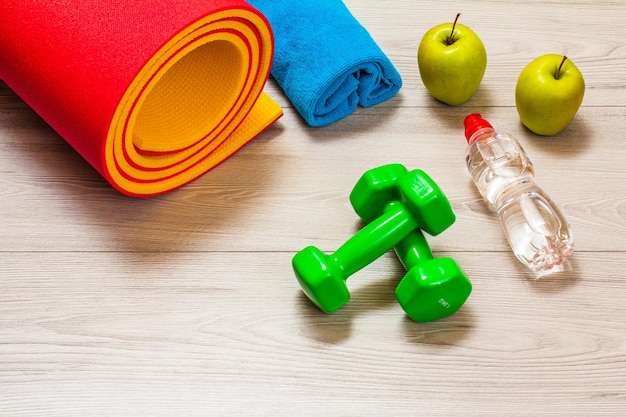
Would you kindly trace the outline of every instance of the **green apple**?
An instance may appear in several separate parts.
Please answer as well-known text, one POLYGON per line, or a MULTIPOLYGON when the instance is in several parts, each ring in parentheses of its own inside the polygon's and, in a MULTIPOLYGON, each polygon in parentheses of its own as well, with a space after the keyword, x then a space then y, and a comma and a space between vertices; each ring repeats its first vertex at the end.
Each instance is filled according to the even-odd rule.
POLYGON ((449 105, 459 105, 468 101, 476 92, 482 80, 487 64, 487 54, 483 43, 473 30, 464 25, 457 23, 460 14, 457 14, 454 23, 446 23, 438 25, 428 30, 424 35, 418 47, 417 59, 420 75, 424 85, 432 97, 449 105))
POLYGON ((538 135, 547 136, 555 135, 564 129, 572 121, 582 102, 585 89, 585 84, 582 74, 572 61, 565 56, 556 54, 549 54, 538 57, 528 64, 521 72, 517 80, 515 92, 516 107, 522 123, 530 130, 538 135))

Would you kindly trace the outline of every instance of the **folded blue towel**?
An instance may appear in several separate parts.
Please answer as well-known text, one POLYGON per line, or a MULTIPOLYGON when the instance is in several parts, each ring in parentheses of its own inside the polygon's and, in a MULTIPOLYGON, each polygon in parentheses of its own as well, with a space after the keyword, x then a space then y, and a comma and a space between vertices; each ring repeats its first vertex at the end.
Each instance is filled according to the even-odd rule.
POLYGON ((380 103, 394 96, 402 85, 401 76, 367 31, 355 18, 341 0, 247 0, 250 4, 266 16, 274 32, 275 52, 271 74, 289 99, 308 124, 312 126, 324 126, 350 115, 358 105, 369 107, 380 103))

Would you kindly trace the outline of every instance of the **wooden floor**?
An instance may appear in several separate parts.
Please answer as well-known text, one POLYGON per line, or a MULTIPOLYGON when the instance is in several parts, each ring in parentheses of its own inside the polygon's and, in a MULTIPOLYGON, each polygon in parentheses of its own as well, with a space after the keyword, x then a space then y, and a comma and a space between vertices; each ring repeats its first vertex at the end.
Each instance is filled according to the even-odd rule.
POLYGON ((324 128, 308 128, 272 80, 265 89, 284 106, 285 116, 272 128, 218 168, 178 191, 154 199, 132 199, 118 193, 5 85, 0 83, 0 411, 1 417, 138 416, 626 416, 626 82, 625 1, 540 1, 534 2, 375 0, 345 1, 403 75, 404 86, 396 98, 324 128), (461 311, 441 321, 419 324, 407 318, 395 300, 394 290, 404 271, 391 251, 347 281, 353 297, 348 305, 330 316, 319 311, 302 294, 291 268, 291 257, 304 246, 315 245, 328 253, 336 249, 362 226, 349 205, 348 193, 364 171, 391 162, 425 170, 447 192, 458 221, 440 236, 428 238, 436 256, 452 256, 467 273, 475 289, 461 311), (498 129, 516 134, 535 164, 538 182, 563 209, 573 228, 577 243, 571 271, 534 281, 510 252, 497 219, 485 206, 466 173, 463 116, 478 110, 498 129), (478 93, 465 106, 449 107, 430 99, 420 79, 415 56, 422 34, 433 25, 451 20, 462 11, 461 22, 473 28, 484 41, 490 62, 478 93), (572 124, 555 138, 539 138, 522 127, 514 105, 515 79, 525 64, 545 53, 567 54, 583 72, 587 86, 583 105, 572 124))

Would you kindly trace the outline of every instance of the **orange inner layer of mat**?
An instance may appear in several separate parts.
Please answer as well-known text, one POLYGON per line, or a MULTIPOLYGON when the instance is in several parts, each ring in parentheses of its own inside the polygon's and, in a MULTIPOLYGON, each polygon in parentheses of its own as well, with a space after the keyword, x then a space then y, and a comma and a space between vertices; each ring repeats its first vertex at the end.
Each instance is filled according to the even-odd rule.
MULTIPOLYGON (((267 74, 267 62, 271 62, 271 50, 261 48, 261 44, 271 42, 271 32, 264 33, 258 38, 247 21, 229 19, 227 14, 223 17, 213 14, 209 23, 201 20, 180 33, 161 49, 138 75, 119 106, 108 136, 106 151, 107 170, 115 183, 126 188, 140 187, 154 195, 164 189, 175 188, 194 179, 229 156, 263 130, 283 113, 280 107, 262 92, 267 74), (254 52, 263 51, 265 55, 254 52)), ((259 18, 252 14, 248 19, 259 18)))

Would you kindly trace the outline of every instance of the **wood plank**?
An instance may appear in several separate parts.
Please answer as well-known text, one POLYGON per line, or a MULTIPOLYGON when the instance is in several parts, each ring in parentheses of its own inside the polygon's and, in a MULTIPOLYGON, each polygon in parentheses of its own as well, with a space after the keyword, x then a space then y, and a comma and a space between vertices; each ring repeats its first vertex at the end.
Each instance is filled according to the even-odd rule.
POLYGON ((583 254, 578 274, 534 282, 486 253, 461 254, 440 252, 437 256, 454 256, 471 278, 475 288, 466 305, 456 314, 438 322, 418 324, 405 317, 392 293, 403 272, 396 259, 387 255, 349 280, 353 298, 347 306, 330 316, 318 311, 301 293, 289 266, 290 253, 235 253, 158 254, 146 253, 86 253, 0 254, 3 278, 0 284, 0 363, 4 382, 0 410, 24 410, 23 415, 113 415, 136 412, 143 415, 195 415, 198 409, 205 415, 293 415, 288 403, 298 404, 298 414, 314 416, 325 410, 332 415, 407 415, 418 408, 423 415, 521 415, 532 410, 573 415, 618 415, 623 412, 625 384, 625 293, 621 273, 606 276, 601 270, 618 270, 623 263, 607 254, 583 254), (93 267, 106 264, 106 272, 93 267))
MULTIPOLYGON (((361 174, 371 168, 390 163, 402 163, 409 167, 422 169, 437 181, 451 201, 458 219, 453 228, 438 239, 449 250, 498 250, 504 243, 497 218, 483 202, 470 179, 464 164, 466 147, 461 124, 467 109, 453 108, 434 116, 428 109, 400 108, 390 113, 372 109, 362 109, 345 121, 321 130, 296 125, 298 116, 291 110, 278 125, 219 167, 180 191, 152 200, 131 199, 116 192, 75 152, 52 131, 40 125, 39 134, 28 128, 29 116, 18 117, 10 122, 0 147, 2 155, 12 155, 2 163, 0 210, 3 216, 0 250, 206 250, 297 250, 313 238, 329 250, 335 248, 361 226, 349 203, 349 193, 361 174)), ((557 138, 541 139, 528 132, 515 120, 511 109, 493 108, 483 112, 497 126, 501 126, 520 138, 535 166, 538 184, 563 208, 576 233, 579 250, 609 250, 626 247, 626 185, 625 152, 619 141, 596 140, 593 134, 620 116, 621 108, 584 108, 576 121, 557 138)))

